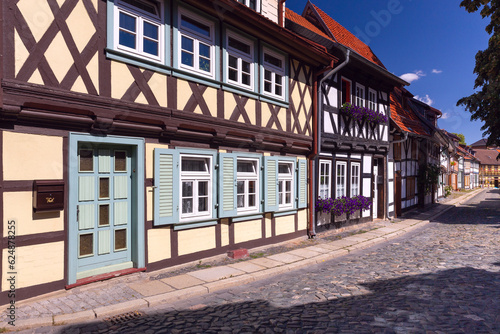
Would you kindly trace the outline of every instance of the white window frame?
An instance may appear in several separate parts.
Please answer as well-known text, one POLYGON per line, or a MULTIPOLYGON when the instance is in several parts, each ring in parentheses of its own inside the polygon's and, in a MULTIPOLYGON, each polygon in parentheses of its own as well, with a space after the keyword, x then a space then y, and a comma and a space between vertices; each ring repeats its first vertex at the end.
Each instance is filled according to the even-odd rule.
MULTIPOLYGON (((150 13, 135 7, 134 6, 119 0, 115 0, 114 4, 113 23, 113 33, 114 49, 120 51, 143 58, 160 62, 164 62, 165 46, 165 38, 164 33, 165 29, 164 14, 164 5, 163 1, 158 2, 159 8, 159 16, 155 16, 150 13), (135 43, 136 47, 132 48, 119 44, 120 29, 120 13, 130 16, 136 19, 135 35, 136 35, 135 43), (144 39, 152 39, 144 36, 144 23, 148 23, 158 27, 158 56, 142 51, 144 39)), ((148 3, 148 1, 136 0, 138 1, 148 3)))
POLYGON ((369 88, 368 91, 368 107, 370 110, 377 111, 377 92, 373 89, 369 88), (373 96, 373 100, 372 98, 373 96))
POLYGON ((278 161, 278 204, 280 210, 284 209, 293 208, 295 190, 294 189, 294 184, 293 180, 294 176, 294 169, 293 171, 294 166, 293 162, 283 161, 278 161), (280 173, 280 165, 287 165, 289 168, 289 173, 280 173), (290 196, 290 202, 287 204, 286 199, 287 192, 290 196), (289 181, 290 190, 286 192, 286 185, 289 181))
POLYGON ((335 176, 336 192, 336 198, 338 198, 342 196, 347 196, 346 186, 347 176, 347 162, 343 161, 337 161, 336 164, 335 176))
POLYGON ((363 85, 357 84, 356 85, 356 93, 355 95, 356 101, 355 105, 361 107, 365 107, 365 88, 363 85))
POLYGON ((285 100, 285 95, 287 90, 286 61, 286 57, 282 54, 280 54, 269 49, 264 47, 262 53, 262 61, 261 84, 261 91, 263 95, 269 96, 281 100, 285 100), (281 61, 282 65, 280 68, 272 64, 265 61, 265 53, 281 61), (265 91, 265 83, 270 81, 271 85, 271 92, 265 91), (271 72, 271 81, 267 80, 265 76, 266 71, 271 72), (281 94, 276 94, 276 88, 277 84, 281 86, 281 94), (277 75, 281 76, 281 83, 277 82, 276 77, 277 75))
POLYGON ((213 22, 179 7, 178 14, 178 31, 177 35, 178 51, 178 67, 181 69, 214 79, 215 77, 216 60, 215 53, 216 55, 215 38, 215 24, 213 22), (193 67, 182 63, 182 38, 185 37, 193 41, 193 67), (182 25, 182 15, 209 27, 210 32, 210 36, 209 38, 189 28, 182 25), (209 46, 210 71, 205 71, 200 69, 200 58, 204 58, 200 54, 200 44, 204 44, 209 46))
POLYGON ((242 37, 239 35, 230 31, 226 31, 226 82, 233 84, 246 89, 254 90, 255 84, 255 50, 254 43, 252 40, 242 37), (247 44, 250 48, 250 53, 248 54, 237 49, 229 46, 229 38, 232 38, 242 43, 247 44), (237 59, 237 79, 236 81, 229 79, 230 65, 229 59, 231 55, 237 59), (242 79, 243 75, 242 65, 244 61, 248 62, 250 65, 250 81, 249 85, 244 84, 242 79))
POLYGON ((361 194, 360 189, 360 168, 361 166, 359 162, 352 162, 351 165, 351 192, 350 194, 351 198, 355 196, 357 196, 361 194))
POLYGON ((212 204, 213 200, 212 195, 213 180, 212 169, 213 160, 211 155, 202 155, 180 154, 179 161, 179 175, 180 181, 179 194, 180 198, 179 205, 179 221, 183 222, 208 218, 212 218, 212 204), (191 213, 183 213, 183 182, 193 182, 193 193, 192 197, 193 199, 193 209, 191 213), (206 166, 206 172, 192 171, 182 171, 182 165, 183 159, 202 159, 207 161, 206 166), (208 182, 208 188, 207 192, 208 196, 208 211, 202 211, 200 214, 199 207, 199 201, 198 186, 199 182, 208 182))
POLYGON ((332 162, 329 160, 319 160, 319 175, 318 194, 318 198, 331 198, 331 190, 332 162))
POLYGON ((247 172, 237 172, 237 183, 244 182, 244 207, 238 207, 238 198, 240 194, 236 193, 237 201, 237 213, 246 213, 259 212, 260 200, 260 172, 259 174, 260 168, 259 159, 245 158, 241 158, 237 157, 237 164, 240 162, 251 162, 254 166, 254 172, 251 173, 247 172), (254 206, 249 206, 249 184, 251 181, 255 181, 255 197, 254 206))
POLYGON ((252 0, 239 0, 237 1, 252 9, 260 13, 260 0, 255 0, 256 5, 255 3, 256 8, 252 8, 250 5, 250 1, 252 0))

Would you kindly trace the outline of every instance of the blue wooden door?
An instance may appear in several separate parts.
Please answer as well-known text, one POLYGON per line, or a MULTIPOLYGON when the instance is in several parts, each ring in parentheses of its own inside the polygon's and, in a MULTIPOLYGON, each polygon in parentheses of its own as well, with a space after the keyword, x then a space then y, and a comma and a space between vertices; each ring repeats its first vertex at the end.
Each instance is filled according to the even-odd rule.
POLYGON ((125 146, 91 145, 93 146, 83 145, 78 148, 78 186, 76 219, 77 231, 77 279, 103 273, 132 267, 131 256, 131 202, 132 196, 131 185, 132 165, 131 150, 125 146))

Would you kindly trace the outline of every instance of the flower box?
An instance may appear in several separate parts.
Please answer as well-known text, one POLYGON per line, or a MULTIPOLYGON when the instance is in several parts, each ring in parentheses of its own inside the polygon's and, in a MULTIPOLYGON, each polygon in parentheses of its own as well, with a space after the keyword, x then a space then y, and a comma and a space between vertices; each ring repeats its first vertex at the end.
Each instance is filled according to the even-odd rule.
POLYGON ((341 106, 340 111, 341 113, 349 116, 354 120, 371 122, 377 124, 387 124, 388 120, 388 117, 382 113, 372 110, 366 107, 362 107, 354 105, 350 103, 346 103, 341 106))

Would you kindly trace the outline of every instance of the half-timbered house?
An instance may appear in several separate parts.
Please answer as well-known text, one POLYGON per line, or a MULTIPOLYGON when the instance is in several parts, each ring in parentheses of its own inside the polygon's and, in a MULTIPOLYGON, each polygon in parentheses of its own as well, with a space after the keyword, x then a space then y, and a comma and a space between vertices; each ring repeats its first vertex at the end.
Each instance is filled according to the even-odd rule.
MULTIPOLYGON (((265 245, 305 234, 308 222, 307 203, 307 158, 313 151, 313 93, 314 71, 336 61, 324 48, 284 28, 284 1, 186 0, 5 0, 0 5, 1 22, 0 159, 0 215, 2 223, 1 291, 2 303, 7 301, 9 262, 8 256, 10 231, 15 228, 17 299, 136 271, 155 270, 223 253, 232 249, 265 245)), ((360 168, 370 169, 358 158, 360 168)))
MULTIPOLYGON (((353 197, 360 195, 367 197, 373 201, 371 209, 353 215, 350 222, 358 222, 387 217, 389 210, 393 210, 393 203, 388 202, 388 180, 393 178, 388 169, 387 156, 389 149, 389 124, 387 120, 390 114, 390 93, 395 86, 406 85, 407 83, 389 72, 368 46, 315 5, 308 2, 301 16, 287 9, 286 14, 286 27, 326 47, 340 61, 337 66, 318 77, 319 94, 318 99, 319 121, 318 142, 318 153, 316 160, 315 195, 319 198, 353 197)), ((316 227, 320 229, 329 225, 339 219, 344 220, 350 218, 345 216, 339 217, 319 214, 316 227)))

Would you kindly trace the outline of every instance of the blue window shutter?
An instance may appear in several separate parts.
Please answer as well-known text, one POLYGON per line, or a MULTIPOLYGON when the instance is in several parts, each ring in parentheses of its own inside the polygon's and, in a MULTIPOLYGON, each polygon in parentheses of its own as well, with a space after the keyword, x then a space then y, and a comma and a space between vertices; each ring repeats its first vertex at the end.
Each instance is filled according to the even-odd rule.
POLYGON ((176 223, 179 221, 179 202, 180 198, 179 185, 179 154, 177 150, 161 149, 155 149, 155 157, 154 182, 155 186, 154 197, 154 226, 166 225, 176 223))
POLYGON ((297 208, 306 208, 307 206, 307 160, 298 160, 298 166, 297 189, 297 208))
POLYGON ((271 212, 278 211, 279 207, 278 192, 278 157, 270 157, 266 156, 268 157, 264 157, 264 195, 264 212, 271 212))
POLYGON ((223 218, 228 217, 232 217, 237 215, 237 174, 236 170, 237 164, 237 155, 230 153, 221 153, 219 156, 219 205, 218 207, 219 217, 223 218))

